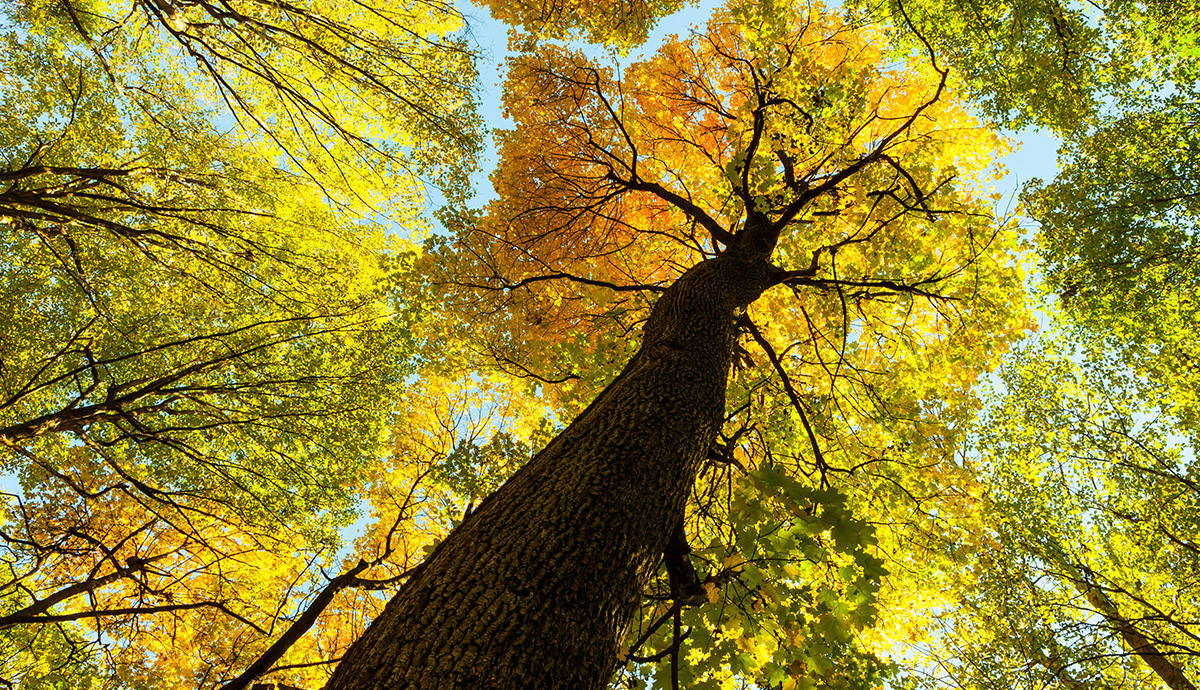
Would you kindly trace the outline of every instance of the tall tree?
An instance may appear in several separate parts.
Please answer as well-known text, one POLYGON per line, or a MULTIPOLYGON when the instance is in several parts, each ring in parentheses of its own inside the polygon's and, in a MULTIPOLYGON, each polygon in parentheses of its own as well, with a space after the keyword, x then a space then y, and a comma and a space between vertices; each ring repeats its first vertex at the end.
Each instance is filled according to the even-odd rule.
POLYGON ((1073 362, 1063 341, 1051 341, 1027 348, 1005 364, 1002 387, 977 425, 978 459, 986 517, 983 528, 960 543, 964 564, 962 593, 939 622, 941 644, 923 643, 936 671, 921 687, 940 687, 946 680, 965 688, 1194 688, 1198 678, 1197 612, 1197 487, 1190 438, 1179 435, 1177 420, 1160 403, 1169 402, 1171 391, 1112 365, 1073 362))
POLYGON ((946 74, 928 54, 903 66, 886 64, 878 31, 846 24, 816 4, 735 2, 715 15, 704 32, 667 42, 656 56, 626 68, 622 77, 565 48, 537 46, 511 63, 506 102, 518 128, 501 136, 502 159, 494 179, 500 197, 482 218, 464 217, 455 252, 442 258, 448 299, 475 310, 476 345, 578 414, 569 426, 446 537, 341 662, 327 687, 604 687, 620 662, 658 663, 662 685, 748 681, 792 687, 871 685, 881 672, 879 662, 858 648, 852 631, 873 619, 873 596, 882 572, 867 525, 854 517, 833 481, 852 472, 862 450, 900 456, 964 411, 970 380, 1025 326, 1011 227, 997 221, 982 194, 982 171, 1002 142, 963 113, 946 88, 946 74), (582 403, 608 376, 587 380, 566 365, 581 350, 610 365, 636 347, 627 365, 585 408, 582 403), (731 363, 758 356, 764 368, 740 376, 732 409, 725 404, 731 363), (597 346, 580 348, 560 336, 566 328, 588 326, 597 346), (737 482, 737 501, 690 501, 737 482), (685 526, 710 544, 693 560, 685 526))
MULTIPOLYGON (((424 179, 437 182, 445 199, 461 199, 476 142, 472 56, 455 32, 462 19, 447 6, 419 3, 391 6, 255 3, 16 3, 4 5, 0 99, 8 115, 0 125, 0 296, 0 463, 21 480, 22 491, 4 496, 0 620, 6 651, 2 675, 32 686, 63 678, 65 667, 143 685, 214 684, 235 677, 282 627, 297 594, 322 590, 320 566, 334 563, 338 527, 351 520, 364 478, 384 453, 386 414, 411 369, 412 328, 421 311, 420 291, 405 293, 414 245, 396 235, 426 227, 424 179)), ((378 585, 360 568, 355 585, 378 585)), ((372 566, 390 546, 364 558, 372 566)))
MULTIPOLYGON (((1195 153, 1195 82, 1200 60, 1200 9, 1190 2, 945 2, 908 1, 852 3, 852 8, 891 22, 893 38, 919 51, 931 46, 985 115, 1010 126, 1045 126, 1066 139, 1057 181, 1033 182, 1023 199, 1042 226, 1037 245, 1046 276, 1045 289, 1059 296, 1066 315, 1089 356, 1123 364, 1162 388, 1163 413, 1181 419, 1185 431, 1195 425, 1195 153)), ((1055 618, 1057 625, 987 628, 996 644, 970 656, 988 682, 1005 688, 1020 676, 1036 688, 1053 681, 1077 688, 1100 683, 1159 683, 1186 688, 1187 645, 1154 627, 1158 614, 1143 611, 1143 601, 1110 595, 1142 591, 1091 565, 1086 554, 1063 552, 1064 541, 1013 527, 1001 548, 989 550, 993 584, 970 593, 980 621, 1006 620, 1010 614, 1055 618), (1081 610, 1103 622, 1099 626, 1075 620, 1081 610), (1049 580, 1065 587, 1048 595, 1042 589, 1049 580), (1108 675, 1095 669, 1116 655, 1108 675), (1023 576, 1030 570, 1044 574, 1036 584, 1023 576)), ((567 398, 588 399, 587 371, 567 366, 577 347, 546 348, 519 357, 527 332, 515 339, 493 338, 481 348, 512 372, 538 376, 549 389, 574 386, 567 398)), ((929 530, 935 547, 943 529, 956 537, 941 543, 940 573, 900 550, 905 566, 924 576, 952 578, 970 532, 946 517, 958 501, 976 504, 977 464, 964 461, 961 474, 936 509, 946 526, 929 530)), ((561 328, 552 316, 565 315, 576 323, 605 324, 599 309, 580 309, 578 284, 536 304, 505 294, 504 306, 527 310, 519 316, 540 328, 561 328)), ((977 530, 1006 522, 1005 510, 1025 515, 1073 503, 1069 496, 1011 494, 1003 510, 995 507, 973 516, 977 530)), ((611 300, 624 317, 609 328, 629 328, 640 316, 638 292, 626 265, 599 280, 625 288, 611 300)), ((528 280, 548 277, 499 271, 493 277, 480 273, 493 287, 526 288, 528 280)), ((608 17, 653 14, 652 5, 629 3, 587 26, 592 34, 608 17)), ((586 270, 561 270, 558 280, 582 279, 591 290, 603 291, 589 264, 586 270)), ((701 635, 687 618, 690 635, 663 633, 672 616, 650 605, 664 640, 701 635)), ((733 424, 727 436, 743 445, 766 424, 733 424)), ((1130 489, 1131 506, 1160 505, 1155 497, 1130 489)), ((547 13, 527 10, 524 21, 536 32, 547 13)), ((592 367, 620 357, 618 351, 597 349, 592 367)), ((1093 389, 1124 390, 1124 373, 1093 389)), ((1078 435, 1090 434, 1085 416, 1070 421, 1078 435)), ((1050 421, 1039 417, 1028 424, 1043 433, 1050 421)), ((645 292, 663 287, 663 282, 642 280, 645 292)), ((1186 618, 1173 620, 1182 635, 1188 634, 1186 618)), ((880 455, 860 447, 863 462, 880 455)), ((554 5, 567 18, 575 5, 554 5)), ((1170 472, 1186 476, 1186 463, 1170 472)), ((750 596, 747 610, 762 600, 750 596)), ((1024 458, 1035 467, 1045 459, 1024 458)))

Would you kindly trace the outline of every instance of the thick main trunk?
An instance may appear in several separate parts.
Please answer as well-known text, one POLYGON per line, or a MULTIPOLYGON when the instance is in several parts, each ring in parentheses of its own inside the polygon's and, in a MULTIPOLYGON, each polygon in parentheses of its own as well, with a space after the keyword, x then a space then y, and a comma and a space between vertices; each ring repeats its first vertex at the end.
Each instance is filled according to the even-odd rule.
POLYGON ((576 420, 449 535, 342 660, 326 690, 491 688, 584 690, 604 688, 614 669, 619 641, 681 515, 696 472, 719 427, 724 412, 725 388, 739 313, 768 283, 767 263, 724 256, 695 266, 662 295, 645 327, 642 347, 619 376, 576 420))

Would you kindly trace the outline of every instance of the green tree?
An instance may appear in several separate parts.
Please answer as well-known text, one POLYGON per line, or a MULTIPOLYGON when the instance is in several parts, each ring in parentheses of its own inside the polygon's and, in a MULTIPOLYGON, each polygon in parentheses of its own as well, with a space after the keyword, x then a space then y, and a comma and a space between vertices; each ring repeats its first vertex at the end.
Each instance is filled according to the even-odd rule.
POLYGON ((1197 236, 1200 202, 1200 142, 1195 125, 1200 118, 1194 99, 1183 94, 1149 103, 1142 109, 1103 119, 1094 128, 1069 139, 1062 153, 1061 174, 1048 184, 1035 179, 1023 194, 1032 214, 1041 224, 1038 250, 1045 275, 1045 289, 1056 294, 1067 319, 1094 344, 1094 356, 1111 355, 1135 371, 1172 388, 1172 411, 1194 425, 1197 416, 1197 363, 1200 347, 1194 328, 1197 316, 1194 296, 1200 284, 1197 272, 1197 236))
POLYGON ((1170 393, 1117 367, 1073 364, 1059 341, 1027 349, 1004 365, 1003 388, 977 424, 978 460, 984 496, 985 528, 968 538, 962 597, 942 619, 937 642, 929 651, 936 671, 931 688, 943 673, 961 688, 1195 688, 1200 658, 1194 623, 1197 609, 1197 497, 1194 438, 1179 436, 1175 419, 1161 407, 1146 402, 1169 400, 1170 393))
POLYGON ((1015 128, 1033 125, 1066 134, 1088 124, 1106 101, 1128 104, 1179 84, 1192 84, 1200 73, 1200 6, 1190 0, 1105 0, 1098 2, 1060 2, 1056 0, 990 0, 968 3, 955 0, 888 0, 878 3, 864 0, 851 5, 871 15, 888 19, 900 34, 915 45, 926 39, 938 50, 939 56, 957 71, 966 89, 987 116, 1015 128))
MULTIPOLYGON (((473 57, 455 32, 462 20, 449 6, 421 3, 392 6, 256 3, 17 3, 5 4, 0 52, 0 100, 7 116, 0 125, 0 391, 0 463, 21 480, 21 494, 4 496, 0 622, 5 648, 2 675, 29 688, 61 682, 74 671, 136 686, 209 685, 234 679, 266 649, 303 593, 325 606, 320 566, 334 563, 338 527, 351 520, 365 481, 384 454, 389 409, 412 369, 413 328, 424 307, 411 282, 412 236, 427 227, 425 181, 435 182, 445 200, 461 200, 477 143, 473 57)), ((395 556, 390 542, 336 581, 342 586, 378 586, 362 571, 395 556)))
MULTIPOLYGON (((1192 687, 1189 552, 1163 536, 1191 522, 1190 453, 1170 439, 1195 427, 1194 335, 1196 166, 1195 113, 1197 10, 1190 3, 953 3, 893 2, 885 5, 900 33, 919 32, 943 53, 987 115, 1007 124, 1047 126, 1064 139, 1057 179, 1028 183, 1021 200, 1040 226, 1035 244, 1053 317, 1088 363, 1085 376, 1052 350, 1015 360, 1005 381, 1011 389, 979 423, 983 456, 975 463, 986 491, 977 525, 985 537, 961 598, 948 602, 950 625, 934 632, 929 653, 952 682, 969 687, 1192 687), (1159 551, 1173 554, 1170 567, 1157 560, 1159 551), (1132 400, 1151 400, 1148 413, 1132 400), (1160 420, 1142 425, 1144 413, 1160 420)), ((969 532, 942 541, 942 558, 961 561, 969 532)))

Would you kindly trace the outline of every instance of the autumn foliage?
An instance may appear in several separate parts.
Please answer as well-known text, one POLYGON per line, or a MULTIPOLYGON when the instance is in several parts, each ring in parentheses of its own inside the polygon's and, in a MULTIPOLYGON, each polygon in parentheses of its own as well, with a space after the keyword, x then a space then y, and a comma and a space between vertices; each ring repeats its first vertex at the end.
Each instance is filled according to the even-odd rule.
POLYGON ((663 545, 601 663, 614 687, 713 688, 1041 687, 1194 688, 1196 529, 1194 337, 1197 28, 1190 3, 993 3, 972 13, 940 0, 826 5, 802 0, 730 0, 701 26, 632 53, 679 2, 487 2, 493 17, 522 28, 510 36, 491 202, 471 209, 469 175, 481 149, 475 52, 458 11, 445 3, 15 1, 0 10, 0 307, 0 683, 13 688, 248 688, 258 681, 321 688, 370 625, 481 505, 611 387, 642 347, 652 310, 685 277, 725 259, 752 256, 764 278, 738 313, 721 426, 687 481, 680 525, 653 536, 663 545), (1041 231, 1027 234, 1004 208, 1001 159, 1014 147, 994 123, 1042 124, 1066 138, 1059 178, 1027 186, 1022 199, 1041 231), (1036 296, 1056 335, 1005 354, 1030 333, 1036 296), (562 38, 608 44, 607 53, 562 38))
MULTIPOLYGON (((545 401, 559 401, 569 413, 588 401, 636 346, 635 335, 655 298, 690 267, 719 255, 754 223, 769 222, 781 233, 773 254, 779 283, 752 304, 744 320, 746 333, 730 387, 725 434, 696 483, 687 523, 705 593, 696 608, 683 608, 666 575, 651 591, 627 644, 629 660, 655 661, 661 682, 732 682, 742 676, 804 684, 812 673, 831 679, 827 655, 850 658, 857 630, 875 621, 881 576, 877 539, 904 540, 900 533, 877 534, 855 512, 870 514, 912 492, 923 494, 958 478, 945 470, 912 471, 913 458, 949 454, 954 430, 971 414, 971 383, 1029 325, 1021 306, 1014 226, 993 212, 992 164, 1008 144, 974 120, 953 97, 941 68, 928 54, 885 67, 886 37, 875 29, 848 24, 818 6, 733 5, 717 12, 704 31, 669 40, 654 56, 617 71, 568 48, 542 44, 510 61, 506 103, 515 128, 498 134, 501 162, 492 177, 499 197, 478 221, 465 224, 444 260, 446 294, 474 312, 470 345, 506 372, 528 378, 545 401)), ((852 664, 837 683, 866 682, 877 667, 852 664)))

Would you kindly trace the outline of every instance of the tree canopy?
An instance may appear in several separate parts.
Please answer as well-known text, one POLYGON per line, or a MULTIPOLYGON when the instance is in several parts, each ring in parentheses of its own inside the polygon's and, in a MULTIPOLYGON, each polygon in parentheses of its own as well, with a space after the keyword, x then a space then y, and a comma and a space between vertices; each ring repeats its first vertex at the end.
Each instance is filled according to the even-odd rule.
POLYGON ((702 26, 644 47, 647 32, 681 3, 486 3, 494 18, 515 25, 502 90, 510 128, 495 132, 494 200, 472 207, 470 176, 484 144, 477 110, 477 52, 458 9, 442 2, 12 2, 2 7, 0 160, 0 466, 16 484, 0 505, 0 679, 13 688, 328 687, 1194 688, 1197 681, 1195 419, 1196 72, 1200 63, 1200 9, 1182 2, 854 2, 832 8, 801 0, 730 0, 702 26), (1014 144, 999 128, 1033 125, 1062 137, 1058 177, 1026 185, 1019 210, 1038 225, 1023 237, 1019 215, 1002 213, 1001 160, 1014 144), (1051 329, 1030 341, 1036 306, 1051 329))
POLYGON ((328 566, 386 445, 389 406, 412 371, 422 306, 420 291, 406 290, 414 243, 425 227, 425 184, 437 183, 444 198, 462 198, 478 136, 473 110, 473 62, 465 43, 450 34, 462 21, 448 6, 334 8, 268 3, 221 5, 21 3, 6 6, 1 97, 7 116, 0 128, 1 275, 0 432, 5 467, 22 485, 4 504, 3 675, 24 687, 123 683, 141 687, 224 683, 255 659, 321 581, 320 566, 328 566))

